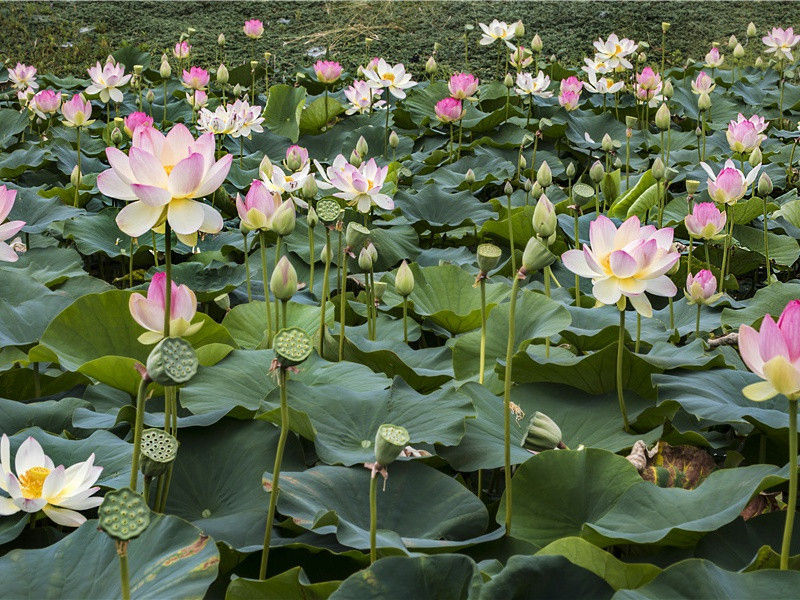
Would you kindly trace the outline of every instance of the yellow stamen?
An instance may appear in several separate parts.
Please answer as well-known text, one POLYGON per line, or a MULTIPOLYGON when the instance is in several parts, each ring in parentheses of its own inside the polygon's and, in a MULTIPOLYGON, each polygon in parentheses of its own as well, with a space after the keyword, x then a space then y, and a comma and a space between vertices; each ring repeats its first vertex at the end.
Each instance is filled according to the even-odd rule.
POLYGON ((51 470, 45 467, 38 466, 29 469, 19 477, 20 486, 23 497, 27 499, 36 499, 41 497, 43 485, 51 470))
POLYGON ((175 165, 165 165, 164 168, 165 171, 168 176, 169 176, 175 165))

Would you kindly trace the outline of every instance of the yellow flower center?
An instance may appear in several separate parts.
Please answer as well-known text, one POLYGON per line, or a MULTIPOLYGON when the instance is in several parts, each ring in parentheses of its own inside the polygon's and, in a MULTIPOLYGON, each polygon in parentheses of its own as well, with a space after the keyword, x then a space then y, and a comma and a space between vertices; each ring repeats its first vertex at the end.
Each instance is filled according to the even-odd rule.
POLYGON ((382 75, 382 79, 394 83, 395 79, 395 77, 394 73, 390 72, 389 72, 382 75))
POLYGON ((163 167, 167 175, 168 176, 169 176, 175 165, 166 165, 163 167))
POLYGON ((614 51, 612 55, 613 56, 615 56, 621 53, 622 51, 622 47, 618 44, 616 44, 615 47, 614 51))
POLYGON ((29 469, 19 477, 20 486, 23 497, 27 499, 36 499, 41 497, 43 485, 51 470, 45 467, 38 466, 29 469))

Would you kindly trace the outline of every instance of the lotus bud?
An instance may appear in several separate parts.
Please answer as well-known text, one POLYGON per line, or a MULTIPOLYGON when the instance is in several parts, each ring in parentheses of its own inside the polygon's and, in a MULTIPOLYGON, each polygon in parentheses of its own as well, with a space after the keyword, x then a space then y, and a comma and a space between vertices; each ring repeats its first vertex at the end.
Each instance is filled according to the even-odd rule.
POLYGON ((318 224, 319 220, 318 216, 313 206, 309 205, 306 219, 307 221, 307 225, 312 229, 318 224))
POLYGON ((320 253, 320 260, 325 263, 332 261, 332 253, 328 245, 324 244, 322 249, 320 253))
POLYGON ((518 20, 514 25, 514 27, 515 37, 519 38, 523 37, 525 33, 525 29, 523 24, 521 20, 518 20))
POLYGON ((728 49, 732 49, 737 45, 738 41, 735 35, 731 35, 728 41, 728 49))
POLYGON ((518 166, 520 170, 524 170, 527 166, 527 162, 524 156, 525 155, 519 154, 518 166))
POLYGON ((155 99, 155 95, 153 90, 152 89, 148 89, 148 90, 145 97, 147 102, 151 105, 153 103, 155 99))
POLYGON ((71 184, 75 187, 79 187, 82 179, 80 170, 76 164, 71 173, 70 180, 71 184))
POLYGON ((389 144, 391 148, 396 149, 399 145, 400 142, 398 134, 393 130, 390 134, 389 137, 389 144))
POLYGON ((699 188, 699 180, 692 180, 686 179, 686 186, 687 194, 691 196, 695 195, 699 188))
POLYGON ((273 172, 273 165, 271 161, 266 154, 261 161, 259 165, 259 174, 264 178, 271 180, 273 172))
POLYGON ((367 247, 362 247, 358 259, 358 263, 361 270, 368 273, 373 267, 373 261, 369 251, 368 251, 367 247))
POLYGON ((238 97, 242 95, 243 91, 243 87, 239 84, 238 83, 234 86, 233 91, 233 95, 234 97, 238 97))
POLYGON ((431 75, 435 73, 437 69, 437 64, 432 54, 427 60, 425 64, 425 70, 427 74, 431 75))
POLYGON ((665 166, 660 156, 658 156, 654 161, 651 170, 653 177, 658 181, 662 180, 665 175, 665 166))
POLYGON ((365 227, 354 222, 350 222, 347 226, 345 236, 346 246, 351 249, 358 249, 363 247, 369 239, 370 230, 365 227))
POLYGON ((662 32, 665 33, 668 31, 671 25, 669 22, 662 22, 661 24, 662 32))
POLYGON ((528 427, 521 441, 521 446, 528 450, 538 452, 555 448, 561 444, 562 440, 562 433, 558 425, 549 417, 543 413, 536 411, 529 421, 528 427))
POLYGON ((706 92, 702 92, 698 98, 698 110, 706 110, 710 109, 711 105, 711 100, 709 94, 706 92))
POLYGON ((671 115, 666 103, 662 103, 656 113, 655 118, 655 123, 658 128, 665 131, 665 130, 669 129, 671 120, 671 115))
POLYGON ((373 263, 376 263, 378 259, 378 252, 376 248, 372 242, 371 241, 367 243, 366 248, 370 255, 371 259, 373 263))
POLYGON ((757 57, 754 63, 754 66, 757 68, 762 68, 763 66, 763 61, 761 57, 759 57, 761 56, 757 57))
POLYGON ((225 33, 220 33, 218 37, 217 42, 219 46, 225 46, 226 42, 226 40, 224 34, 225 33))
POLYGON ((224 64, 220 64, 216 72, 216 80, 218 84, 223 85, 227 84, 229 79, 229 73, 227 69, 224 64))
POLYGON ((552 63, 553 63, 557 62, 557 58, 556 54, 551 54, 549 58, 549 62, 552 63))
POLYGON ((772 193, 773 189, 773 184, 770 177, 766 172, 762 172, 759 178, 758 183, 758 192, 759 196, 763 197, 767 197, 772 193))
POLYGON ((477 251, 477 261, 481 273, 485 274, 494 269, 498 263, 501 256, 501 249, 496 245, 488 243, 483 243, 478 246, 477 251))
POLYGON ((362 159, 366 157, 368 153, 369 149, 366 139, 361 135, 356 144, 355 149, 358 154, 362 159))
POLYGON ((507 73, 504 78, 503 82, 505 86, 506 87, 510 89, 514 86, 514 80, 510 73, 507 73))
POLYGON ((278 236, 285 236, 289 235, 294 231, 296 223, 296 214, 294 202, 290 200, 283 203, 278 207, 273 215, 272 222, 272 229, 278 236))
POLYGON ((570 162, 567 166, 565 170, 565 173, 568 179, 571 179, 575 177, 576 173, 576 168, 574 163, 570 162))
POLYGON ((743 46, 739 43, 738 42, 733 50, 733 54, 734 58, 739 59, 743 58, 745 56, 745 52, 743 46))
POLYGON ((387 283, 382 281, 378 281, 373 283, 373 291, 375 298, 376 302, 379 302, 382 298, 385 292, 388 287, 387 283))
POLYGON ((601 149, 605 152, 610 152, 614 150, 614 144, 612 139, 608 133, 605 133, 601 141, 601 149))
POLYGON ((111 133, 111 140, 114 145, 120 145, 124 139, 122 132, 119 127, 114 127, 111 133))
POLYGON ((532 185, 531 190, 531 194, 535 201, 544 193, 544 190, 540 184, 536 180, 532 185))
POLYGON ((622 164, 623 164, 621 159, 622 158, 618 157, 614 160, 613 165, 616 168, 621 168, 622 164))
POLYGON ((358 152, 354 149, 351 153, 349 160, 350 164, 357 168, 360 167, 363 161, 361 157, 358 152))
POLYGON ((598 160, 596 160, 590 169, 589 173, 591 179, 594 183, 599 184, 602 180, 604 178, 605 172, 603 164, 598 160))
POLYGON ((530 193, 533 187, 533 184, 530 179, 526 179, 523 185, 523 188, 526 193, 530 193))
POLYGON ((755 37, 757 34, 757 29, 754 23, 752 21, 748 24, 746 32, 747 37, 755 37))
POLYGON ((536 181, 545 189, 552 184, 552 172, 547 161, 543 161, 538 170, 536 177, 536 181))
POLYGON ((308 176, 305 180, 301 188, 303 197, 307 200, 313 199, 317 195, 318 191, 318 186, 314 177, 308 176))
POLYGON ((410 436, 406 429, 402 427, 389 424, 382 424, 377 430, 374 447, 376 464, 385 467, 394 461, 406 447, 410 441, 410 436))
POLYGON ((282 300, 289 300, 296 293, 298 284, 297 274, 294 268, 286 256, 282 256, 272 273, 270 280, 270 289, 275 298, 282 300))
POLYGON ((542 239, 550 237, 556 230, 557 220, 554 206, 544 193, 538 200, 533 214, 532 223, 533 228, 537 235, 542 239))
POLYGON ((544 244, 535 237, 530 237, 523 252, 522 261, 522 270, 526 273, 530 273, 543 268, 554 262, 555 257, 547 248, 544 244))
POLYGON ((163 54, 160 67, 159 72, 162 79, 168 79, 171 75, 171 68, 168 60, 166 54, 163 54))
POLYGON ((465 182, 470 185, 475 182, 475 174, 474 172, 470 167, 465 174, 464 179, 465 182))
POLYGON ((637 57, 637 61, 640 63, 642 63, 646 62, 647 58, 647 57, 646 53, 642 52, 640 52, 637 57))
POLYGON ((513 192, 513 187, 510 181, 506 181, 504 185, 503 191, 506 196, 510 196, 513 192))
POLYGON ((406 297, 412 293, 415 285, 415 282, 413 273, 405 260, 404 260, 398 269, 395 278, 395 292, 401 296, 406 297))
POLYGON ((759 147, 757 147, 750 153, 748 162, 754 168, 762 163, 763 156, 761 151, 759 147))
POLYGON ((674 93, 674 88, 671 80, 667 79, 663 86, 662 94, 668 99, 672 97, 674 93))

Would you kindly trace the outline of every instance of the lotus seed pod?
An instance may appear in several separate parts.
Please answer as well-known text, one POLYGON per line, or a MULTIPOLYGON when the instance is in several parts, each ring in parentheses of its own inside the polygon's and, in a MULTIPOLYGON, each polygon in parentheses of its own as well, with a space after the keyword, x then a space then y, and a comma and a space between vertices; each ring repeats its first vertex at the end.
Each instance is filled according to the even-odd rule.
POLYGON ((426 73, 430 75, 435 73, 437 68, 437 64, 433 56, 430 56, 427 60, 425 64, 425 69, 426 73))
POLYGON ((218 37, 217 42, 219 46, 225 46, 226 42, 226 37, 225 39, 224 33, 220 33, 218 37))
POLYGON ((296 214, 294 202, 290 200, 282 203, 274 213, 271 226, 273 231, 278 235, 283 236, 288 236, 294 231, 296 223, 296 214))
POLYGON ((758 192, 759 196, 763 197, 767 197, 772 193, 773 189, 773 184, 770 177, 766 172, 762 172, 759 178, 758 183, 758 192))
POLYGON ((600 160, 595 161, 590 169, 590 176, 591 180, 595 183, 600 183, 604 177, 605 173, 604 167, 600 160))
POLYGON ((737 43, 733 51, 733 54, 734 58, 739 59, 743 58, 745 56, 745 52, 743 47, 741 43, 737 43))
POLYGON ((366 248, 370 255, 370 257, 373 263, 376 263, 378 259, 378 252, 376 248, 372 242, 370 242, 372 241, 368 242, 366 248))
POLYGON ((167 79, 171 76, 172 70, 171 72, 171 67, 168 60, 166 55, 164 54, 161 61, 159 72, 162 79, 167 79))
POLYGON ((574 163, 570 162, 567 166, 565 170, 565 173, 568 179, 571 179, 575 177, 576 173, 576 168, 574 163))
POLYGON ((735 35, 731 35, 728 41, 728 48, 731 49, 735 48, 735 47, 738 43, 738 41, 735 35))
POLYGON ((410 442, 410 436, 407 430, 403 427, 390 424, 382 424, 377 431, 374 445, 375 457, 376 462, 381 466, 386 466, 393 462, 410 442))
POLYGON ((259 165, 259 175, 263 178, 271 180, 273 172, 273 165, 269 157, 265 155, 262 159, 259 165))
POLYGON ((381 300, 388 286, 387 282, 378 281, 374 283, 374 295, 377 302, 381 300))
POLYGON ((412 293, 415 285, 415 282, 413 273, 405 260, 404 260, 398 269, 395 278, 395 292, 401 296, 406 297, 412 293))
POLYGON ((692 180, 686 179, 686 185, 687 195, 695 195, 699 187, 699 180, 692 180))
POLYGON ((536 181, 545 189, 551 185, 553 180, 552 176, 552 172, 547 161, 543 161, 538 170, 536 177, 536 181))
POLYGON ((625 118, 626 126, 627 128, 632 129, 636 129, 638 126, 638 120, 636 117, 632 116, 626 116, 625 118))
POLYGON ((98 510, 98 527, 114 539, 120 541, 127 541, 137 537, 146 530, 150 523, 150 511, 144 498, 129 488, 125 487, 120 489, 110 491, 106 493, 98 510))
POLYGON ((290 300, 297 291, 298 283, 297 273, 294 268, 286 256, 282 256, 272 273, 270 280, 270 289, 274 297, 280 300, 290 300))
POLYGON ((538 182, 539 181, 534 181, 531 187, 531 193, 532 197, 536 200, 544 193, 544 189, 542 187, 538 182))
POLYGON ((672 83, 670 79, 667 79, 663 86, 662 94, 668 99, 672 97, 674 93, 674 88, 672 83))
POLYGON ((662 180, 665 175, 665 167, 663 161, 659 155, 654 161, 651 170, 653 177, 658 181, 662 180))
POLYGON ((313 229, 318 223, 319 219, 315 210, 310 204, 309 206, 306 219, 309 227, 313 229))
POLYGON ((324 244, 320 253, 320 260, 326 263, 332 261, 332 253, 328 245, 324 244))
POLYGON ((308 200, 315 198, 318 192, 318 185, 314 177, 308 176, 310 177, 306 177, 301 189, 303 197, 308 200))
POLYGON ((525 155, 519 154, 518 166, 520 170, 524 170, 527 166, 527 162, 524 156, 525 155))
POLYGON ((76 163, 76 165, 71 172, 70 180, 71 184, 75 187, 79 187, 82 179, 80 171, 76 163))
POLYGON ((556 257, 548 250, 546 246, 535 237, 531 237, 528 241, 524 250, 522 258, 522 268, 527 273, 531 273, 539 270, 553 263, 556 257))
POLYGON ((148 90, 145 97, 147 102, 151 105, 153 103, 155 99, 155 95, 153 90, 152 89, 148 89, 148 90))
POLYGON ((519 38, 523 37, 525 33, 525 29, 523 24, 521 20, 518 20, 514 25, 514 27, 515 37, 519 38))
POLYGON ((362 159, 366 157, 368 153, 369 149, 368 144, 366 140, 362 134, 359 138, 356 144, 355 149, 358 154, 362 159))
POLYGON ((761 151, 759 147, 755 147, 751 153, 750 153, 748 161, 750 165, 754 168, 762 163, 763 156, 761 151))
POLYGON ((505 195, 510 196, 513 192, 513 187, 510 181, 506 181, 504 185, 503 191, 505 195))
POLYGON ((369 238, 370 234, 370 230, 365 227, 354 222, 350 222, 347 226, 345 234, 345 239, 347 247, 354 249, 359 249, 365 245, 369 238))
POLYGON ((465 182, 470 185, 475 182, 475 174, 474 172, 470 167, 465 174, 464 179, 465 182))
POLYGON ((265 51, 263 55, 264 56, 265 64, 268 64, 272 57, 272 56, 271 52, 265 51))
POLYGON ((707 92, 702 92, 698 98, 698 108, 701 110, 706 110, 710 109, 711 105, 711 98, 707 92))
POLYGON ((214 298, 215 304, 225 311, 229 311, 231 307, 230 298, 229 294, 224 293, 214 298))
POLYGON ((666 104, 667 103, 662 103, 656 113, 655 118, 655 123, 658 128, 665 131, 670 128, 671 116, 669 109, 666 104))
POLYGON ((503 82, 506 88, 511 88, 514 86, 514 80, 510 73, 507 73, 504 78, 503 82))
POLYGON ((557 221, 554 207, 545 194, 542 195, 537 202, 532 219, 533 229, 540 238, 548 238, 555 232, 557 221))
POLYGON ((176 385, 188 382, 197 371, 199 365, 197 356, 191 344, 182 338, 174 337, 161 339, 151 351, 147 359, 146 366, 147 373, 153 381, 162 385, 176 385))
POLYGON ((336 201, 328 199, 323 199, 318 202, 316 208, 317 214, 322 221, 326 223, 331 223, 337 220, 342 212, 342 209, 336 201))
POLYGON ((495 268, 499 261, 501 256, 501 249, 496 245, 489 243, 483 243, 478 246, 477 251, 477 262, 481 273, 486 274, 495 268))
POLYGON ((543 413, 536 411, 529 421, 528 427, 521 441, 520 445, 526 449, 538 452, 555 448, 562 442, 562 433, 558 425, 549 417, 543 413))
POLYGON ((229 78, 229 74, 228 70, 224 64, 220 64, 216 72, 216 80, 220 85, 224 85, 228 83, 229 78))
POLYGON ((312 341, 306 332, 296 327, 282 329, 277 332, 273 340, 273 345, 277 359, 281 367, 290 367, 301 363, 307 359, 310 355, 312 350, 312 341))
POLYGON ((530 45, 532 50, 537 53, 542 51, 543 47, 543 42, 541 38, 538 34, 535 34, 532 40, 530 45))
POLYGON ((259 65, 259 61, 255 60, 251 60, 250 63, 251 71, 255 71, 259 65))
POLYGON ((661 24, 662 32, 665 33, 668 31, 671 25, 669 22, 662 22, 661 24))
POLYGON ((168 433, 160 429, 151 428, 143 431, 141 439, 141 471, 144 476, 150 478, 159 476, 166 472, 168 467, 175 459, 177 455, 179 444, 178 440, 168 433))
POLYGON ((400 142, 398 134, 393 130, 390 134, 389 137, 389 144, 391 148, 396 149, 399 145, 400 142))
POLYGON ((359 254, 358 261, 359 267, 363 272, 368 273, 372 269, 373 265, 372 257, 366 247, 363 247, 359 254))
POLYGON ((143 69, 143 65, 139 64, 137 64, 133 66, 133 73, 138 77, 142 76, 143 69))
POLYGON ((350 164, 357 168, 360 167, 363 161, 361 157, 358 152, 354 149, 351 153, 349 160, 350 164))
POLYGON ((605 133, 601 141, 601 149, 605 152, 609 152, 614 150, 614 143, 612 139, 608 133, 605 133))

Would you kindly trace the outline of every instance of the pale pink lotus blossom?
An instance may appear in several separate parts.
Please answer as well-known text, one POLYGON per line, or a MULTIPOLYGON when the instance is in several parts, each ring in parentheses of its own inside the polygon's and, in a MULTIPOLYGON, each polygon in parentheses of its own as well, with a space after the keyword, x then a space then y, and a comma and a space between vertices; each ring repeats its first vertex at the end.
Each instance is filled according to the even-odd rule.
POLYGON ((597 55, 592 59, 585 57, 584 60, 584 65, 580 68, 587 73, 594 72, 600 74, 607 74, 612 72, 615 70, 608 62, 598 55, 597 55))
POLYGON ((196 90, 204 90, 208 85, 210 80, 210 76, 207 70, 201 68, 193 65, 188 71, 185 68, 182 73, 182 83, 185 87, 196 90))
POLYGON ((240 124, 237 112, 233 110, 233 105, 229 104, 225 106, 218 106, 213 112, 203 107, 199 112, 197 120, 197 129, 201 132, 209 132, 218 135, 226 135, 231 134, 238 130, 240 124))
POLYGON ((405 67, 401 62, 391 66, 385 60, 381 58, 376 65, 374 70, 365 70, 364 74, 370 86, 377 89, 382 88, 388 90, 390 94, 399 99, 405 98, 406 94, 405 90, 414 86, 418 83, 413 81, 411 74, 406 73, 405 67))
POLYGON ((263 129, 262 124, 265 118, 261 115, 263 107, 256 105, 251 106, 247 100, 243 99, 238 99, 229 107, 234 115, 236 126, 230 135, 235 138, 242 137, 250 137, 252 133, 262 133, 263 129))
POLYGON ((571 90, 565 90, 560 93, 558 99, 560 106, 564 107, 567 111, 571 111, 577 109, 579 105, 580 101, 580 92, 576 92, 571 90))
POLYGON ((184 244, 196 246, 197 232, 218 233, 223 224, 221 215, 214 208, 195 199, 210 195, 223 183, 230 169, 232 156, 228 154, 216 161, 214 135, 208 132, 195 140, 184 124, 176 124, 166 136, 152 127, 138 127, 134 132, 131 149, 127 155, 115 147, 106 148, 106 154, 111 168, 101 173, 96 180, 99 190, 107 196, 132 202, 123 208, 116 217, 117 224, 125 234, 138 238, 150 229, 163 226, 165 219, 184 244))
POLYGON ((677 294, 677 288, 666 274, 676 263, 681 255, 673 249, 673 230, 669 228, 657 229, 653 226, 641 226, 637 216, 629 217, 618 229, 609 218, 601 214, 590 225, 590 245, 584 244, 583 250, 569 250, 562 255, 562 261, 569 270, 583 277, 591 278, 593 283, 593 295, 598 302, 609 305, 618 303, 623 296, 628 298, 635 309, 644 317, 652 317, 652 307, 646 293, 669 297, 677 294))
POLYGON ((695 237, 707 240, 714 240, 724 236, 719 234, 725 227, 727 219, 725 212, 719 210, 713 202, 702 202, 694 205, 691 213, 685 217, 684 223, 689 234, 695 237))
POLYGON ((301 170, 310 164, 309 161, 309 154, 307 149, 298 145, 293 145, 287 148, 285 156, 284 164, 290 171, 297 171, 301 170))
POLYGON ((236 206, 238 215, 240 219, 242 228, 246 230, 270 230, 273 216, 282 203, 280 194, 276 192, 270 192, 261 180, 254 180, 243 200, 238 193, 236 199, 236 206))
POLYGON ((244 34, 248 37, 252 39, 257 39, 261 38, 264 32, 264 27, 262 21, 256 19, 252 19, 244 22, 243 29, 244 34))
POLYGON ((528 67, 533 63, 533 54, 531 50, 521 45, 515 48, 513 52, 509 55, 509 64, 519 71, 528 67))
POLYGON ((596 54, 598 59, 608 64, 611 69, 631 69, 634 67, 627 58, 636 51, 637 44, 632 40, 625 38, 620 39, 615 33, 611 33, 605 41, 601 37, 593 43, 596 50, 596 54))
POLYGON ((583 83, 575 76, 571 76, 561 80, 560 85, 560 92, 570 91, 580 93, 583 88, 583 83))
POLYGON ((388 172, 388 166, 378 167, 374 158, 363 163, 358 168, 347 162, 343 155, 338 155, 334 161, 333 165, 325 171, 316 163, 326 181, 320 184, 323 189, 333 187, 340 190, 332 195, 343 199, 350 205, 356 207, 359 212, 368 213, 373 204, 386 210, 391 210, 395 207, 392 198, 386 194, 380 193, 388 172))
POLYGON ((715 81, 704 71, 700 71, 696 79, 692 81, 691 86, 692 92, 698 95, 704 93, 710 94, 715 89, 716 85, 715 81))
POLYGON ((721 55, 717 47, 712 47, 705 57, 705 65, 710 68, 715 68, 719 67, 723 64, 724 60, 724 55, 721 55))
POLYGON ((623 80, 615 81, 609 77, 601 77, 599 80, 595 71, 588 71, 588 82, 584 84, 586 89, 593 93, 602 94, 614 94, 620 91, 624 88, 625 84, 623 80))
POLYGON ((207 105, 208 101, 208 97, 207 93, 203 90, 198 89, 186 93, 186 100, 189 105, 195 110, 199 110, 203 108, 207 105))
POLYGON ((695 274, 687 273, 686 286, 684 292, 686 298, 689 304, 711 304, 721 297, 722 293, 717 293, 717 280, 710 270, 704 269, 695 274))
POLYGON ((92 106, 90 101, 84 98, 82 94, 76 92, 71 99, 63 103, 61 107, 61 112, 65 119, 64 123, 70 127, 79 127, 88 125, 95 121, 91 120, 92 106))
POLYGON ((318 80, 323 83, 328 84, 334 83, 340 78, 342 70, 342 65, 336 61, 329 61, 317 60, 313 67, 318 80))
POLYGON ((768 137, 760 132, 758 128, 762 126, 766 127, 763 118, 756 115, 747 120, 740 112, 737 120, 731 120, 726 131, 726 137, 730 147, 733 152, 743 154, 750 154, 755 148, 759 147, 761 142, 768 137))
POLYGON ((148 127, 152 127, 154 122, 153 118, 145 113, 136 111, 130 114, 124 118, 124 127, 125 131, 129 137, 132 137, 135 130, 141 126, 148 127))
POLYGON ((188 43, 189 42, 185 40, 176 43, 173 49, 173 54, 177 60, 184 60, 190 57, 191 50, 192 46, 188 43))
POLYGON ((57 113, 61 105, 61 94, 51 89, 45 89, 35 93, 29 106, 37 116, 43 119, 47 119, 57 113))
POLYGON ((541 98, 549 98, 553 96, 553 92, 547 90, 551 79, 540 70, 535 78, 529 72, 518 73, 516 79, 516 86, 515 90, 518 95, 526 95, 537 96, 541 98))
POLYGON ((649 101, 660 94, 662 87, 662 81, 661 76, 650 67, 645 67, 642 72, 636 74, 635 94, 637 99, 644 102, 649 101))
MULTIPOLYGON (((164 337, 164 323, 166 300, 166 273, 162 271, 154 274, 148 287, 147 296, 134 292, 129 299, 129 308, 131 315, 136 322, 147 330, 137 338, 139 342, 147 345, 156 343, 164 337)), ((171 280, 170 316, 169 333, 170 337, 188 337, 197 332, 203 325, 202 321, 192 324, 197 308, 197 300, 193 291, 187 285, 178 285, 171 280)))
POLYGON ((474 96, 478 90, 479 84, 479 79, 472 74, 460 72, 452 75, 449 80, 448 84, 448 88, 452 97, 456 99, 461 100, 474 96))
POLYGON ((349 115, 357 113, 362 114, 372 109, 378 109, 385 106, 385 101, 379 99, 383 93, 383 89, 376 89, 369 85, 366 81, 358 80, 354 80, 352 85, 345 88, 344 93, 351 105, 345 112, 349 115))
POLYGON ((514 49, 514 45, 509 41, 515 37, 515 22, 510 25, 505 22, 493 19, 488 26, 483 23, 478 23, 483 33, 479 43, 482 45, 491 45, 497 40, 503 41, 509 49, 514 49))
POLYGON ((765 380, 746 386, 742 391, 747 398, 754 401, 765 401, 779 394, 796 399, 800 393, 800 300, 792 300, 786 305, 776 324, 772 317, 768 314, 763 318, 759 332, 747 325, 740 325, 738 343, 742 359, 750 370, 765 380))
POLYGON ((795 35, 792 27, 785 29, 779 28, 773 28, 770 33, 763 37, 762 42, 768 47, 764 50, 766 54, 775 53, 781 61, 785 59, 789 61, 793 61, 792 49, 800 42, 800 35, 795 35))
POLYGON ((91 85, 87 87, 86 92, 89 95, 93 95, 98 94, 101 101, 107 104, 111 99, 115 102, 123 102, 123 95, 119 88, 127 84, 131 78, 131 74, 125 75, 125 69, 124 65, 117 63, 113 57, 109 55, 104 66, 98 61, 95 66, 88 69, 88 73, 92 81, 91 85))
POLYGON ((12 189, 7 189, 5 185, 0 185, 0 261, 11 262, 16 262, 18 257, 15 251, 6 241, 15 235, 25 226, 25 222, 20 220, 10 221, 3 223, 13 207, 15 202, 17 191, 12 189))
POLYGON ((443 123, 451 123, 457 121, 463 117, 466 111, 462 108, 462 102, 454 98, 448 97, 437 102, 434 108, 434 111, 438 120, 443 123))
POLYGON ((10 440, 4 433, 0 439, 0 489, 10 497, 0 496, 0 516, 12 515, 18 512, 35 513, 41 511, 57 524, 68 527, 77 527, 86 522, 86 517, 76 511, 97 508, 104 498, 94 495, 100 488, 94 485, 104 468, 94 465, 95 454, 91 454, 87 460, 65 468, 62 464, 56 467, 52 459, 46 455, 37 440, 30 435, 17 450, 12 471, 10 451, 10 440))
POLYGON ((279 194, 289 194, 297 205, 303 208, 307 208, 307 203, 301 198, 296 195, 310 175, 310 163, 306 163, 301 169, 295 172, 285 171, 276 165, 272 164, 266 173, 263 169, 260 174, 264 183, 269 191, 279 194))
POLYGON ((8 70, 8 78, 12 83, 12 87, 17 90, 25 90, 29 88, 34 89, 38 89, 39 85, 36 81, 35 77, 37 73, 36 67, 30 65, 26 65, 18 62, 15 67, 8 70))
POLYGON ((746 194, 751 184, 755 181, 761 166, 760 164, 753 168, 746 176, 737 168, 732 160, 728 159, 719 173, 715 175, 711 167, 704 162, 699 163, 709 176, 707 182, 709 195, 716 203, 733 205, 746 194))

